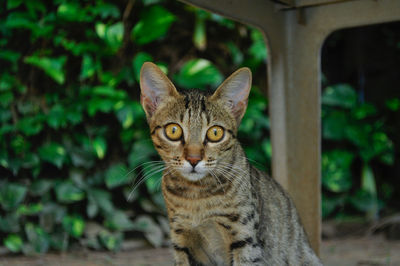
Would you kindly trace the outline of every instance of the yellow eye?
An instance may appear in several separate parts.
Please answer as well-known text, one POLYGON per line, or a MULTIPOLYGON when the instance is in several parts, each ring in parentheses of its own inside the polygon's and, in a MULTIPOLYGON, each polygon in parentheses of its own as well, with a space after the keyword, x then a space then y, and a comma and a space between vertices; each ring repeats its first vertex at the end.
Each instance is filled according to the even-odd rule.
POLYGON ((224 134, 224 129, 222 127, 218 126, 214 126, 210 128, 209 128, 207 132, 207 139, 212 142, 217 142, 221 140, 223 138, 224 134))
POLYGON ((170 140, 174 141, 179 140, 182 136, 182 129, 178 124, 172 123, 165 126, 164 132, 165 130, 165 134, 170 140))

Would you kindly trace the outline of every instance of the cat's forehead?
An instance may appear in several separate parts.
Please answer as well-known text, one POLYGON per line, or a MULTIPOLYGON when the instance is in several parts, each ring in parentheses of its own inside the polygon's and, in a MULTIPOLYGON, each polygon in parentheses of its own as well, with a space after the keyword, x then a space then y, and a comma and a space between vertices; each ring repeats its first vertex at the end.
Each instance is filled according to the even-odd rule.
POLYGON ((235 122, 233 117, 229 115, 226 108, 224 108, 220 102, 209 100, 213 92, 196 89, 186 89, 184 90, 179 90, 179 94, 183 97, 169 99, 168 103, 158 111, 156 116, 157 124, 160 125, 170 122, 181 122, 189 120, 193 123, 199 123, 202 121, 202 117, 206 117, 207 124, 219 123, 233 129, 235 126, 235 122))

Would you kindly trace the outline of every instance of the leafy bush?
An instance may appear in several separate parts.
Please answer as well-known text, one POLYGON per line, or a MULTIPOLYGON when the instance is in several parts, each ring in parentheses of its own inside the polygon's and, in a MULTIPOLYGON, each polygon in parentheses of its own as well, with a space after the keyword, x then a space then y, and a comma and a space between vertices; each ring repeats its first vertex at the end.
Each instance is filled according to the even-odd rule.
MULTIPOLYGON (((143 236, 154 246, 163 245, 168 228, 160 188, 161 167, 150 140, 144 114, 138 101, 139 89, 138 83, 140 67, 146 61, 154 61, 181 87, 215 88, 226 76, 242 65, 250 66, 254 73, 265 73, 266 52, 262 37, 259 32, 218 16, 172 1, 80 1, 72 0, 46 1, 27 1, 11 0, 0 6, 0 122, 0 237, 4 246, 11 252, 30 254, 46 252, 50 250, 66 250, 71 244, 78 243, 94 249, 118 250, 125 236, 143 236)), ((264 76, 255 79, 249 109, 240 132, 250 157, 263 164, 270 159, 270 143, 265 138, 268 133, 267 105, 257 85, 264 76), (261 141, 262 149, 257 146, 261 141)))
POLYGON ((384 112, 379 112, 375 106, 367 102, 359 103, 357 93, 351 86, 344 84, 326 87, 322 96, 322 136, 326 147, 322 155, 322 183, 324 191, 323 195, 322 208, 323 217, 327 217, 341 208, 340 215, 348 214, 352 212, 342 210, 352 208, 361 213, 365 213, 367 219, 372 220, 377 218, 379 210, 384 206, 384 199, 391 195, 384 196, 378 195, 379 189, 373 169, 376 164, 393 165, 395 156, 394 145, 388 134, 388 127, 385 121, 384 112))

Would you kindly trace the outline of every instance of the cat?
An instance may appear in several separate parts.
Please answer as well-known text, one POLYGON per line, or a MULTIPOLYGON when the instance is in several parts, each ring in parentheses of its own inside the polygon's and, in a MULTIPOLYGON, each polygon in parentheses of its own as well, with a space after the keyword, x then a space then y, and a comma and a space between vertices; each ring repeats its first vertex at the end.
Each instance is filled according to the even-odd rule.
POLYGON ((247 68, 242 68, 236 71, 220 85, 214 93, 208 93, 195 89, 178 91, 165 74, 154 63, 146 62, 142 67, 140 75, 141 103, 145 112, 154 146, 165 163, 165 168, 162 179, 162 190, 170 224, 170 235, 176 265, 230 265, 234 266, 281 265, 321 265, 320 261, 310 246, 294 205, 288 195, 276 181, 254 167, 250 164, 237 138, 237 131, 246 109, 251 85, 251 71, 247 68))

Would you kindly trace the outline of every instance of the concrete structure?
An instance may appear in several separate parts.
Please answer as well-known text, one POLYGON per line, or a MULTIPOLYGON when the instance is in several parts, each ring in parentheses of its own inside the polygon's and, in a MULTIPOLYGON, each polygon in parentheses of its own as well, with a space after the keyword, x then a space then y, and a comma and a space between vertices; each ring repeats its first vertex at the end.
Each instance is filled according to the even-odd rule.
POLYGON ((320 126, 320 50, 327 36, 336 30, 346 28, 400 20, 400 0, 180 0, 185 2, 259 28, 265 33, 269 54, 268 63, 269 96, 271 123, 272 157, 272 174, 289 192, 294 200, 313 247, 318 254, 320 241, 320 145, 321 141, 320 126))

